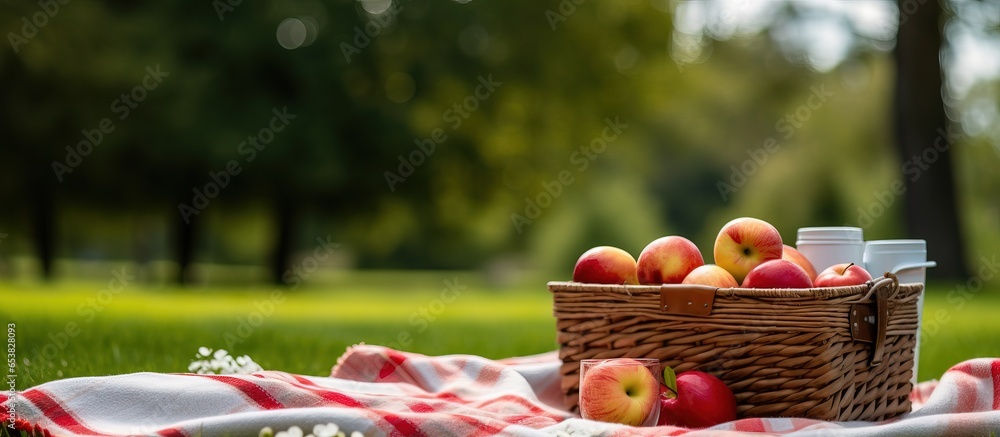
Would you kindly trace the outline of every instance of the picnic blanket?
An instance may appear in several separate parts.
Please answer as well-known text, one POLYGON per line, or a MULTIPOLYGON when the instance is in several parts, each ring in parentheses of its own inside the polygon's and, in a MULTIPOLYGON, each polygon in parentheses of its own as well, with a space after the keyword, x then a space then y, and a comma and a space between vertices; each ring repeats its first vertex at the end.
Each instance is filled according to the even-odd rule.
POLYGON ((667 435, 736 435, 753 432, 809 436, 842 435, 987 435, 1000 429, 1000 359, 975 359, 955 365, 938 380, 918 384, 911 396, 915 411, 884 422, 826 422, 795 418, 743 419, 700 431, 673 427, 637 428, 583 420, 561 409, 559 361, 555 353, 495 361, 470 355, 427 356, 376 346, 354 345, 339 359, 330 377, 314 377, 267 370, 245 375, 214 375, 139 373, 113 376, 73 378, 49 382, 11 396, 7 391, 0 395, 0 417, 5 423, 13 416, 18 429, 54 435, 256 436, 265 425, 279 431, 296 425, 309 432, 315 424, 337 423, 345 432, 359 431, 366 436, 386 435, 471 436, 498 435, 525 436, 564 435, 660 436, 667 435))

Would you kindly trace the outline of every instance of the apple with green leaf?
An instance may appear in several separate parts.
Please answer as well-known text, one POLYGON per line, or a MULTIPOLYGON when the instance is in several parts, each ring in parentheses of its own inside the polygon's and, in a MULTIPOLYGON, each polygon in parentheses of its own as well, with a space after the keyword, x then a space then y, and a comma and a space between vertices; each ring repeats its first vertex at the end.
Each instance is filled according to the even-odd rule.
POLYGON ((737 416, 735 396, 725 383, 711 374, 700 371, 689 371, 676 375, 670 366, 664 366, 663 371, 664 386, 662 387, 660 411, 658 425, 669 425, 690 428, 705 428, 735 420, 737 416))

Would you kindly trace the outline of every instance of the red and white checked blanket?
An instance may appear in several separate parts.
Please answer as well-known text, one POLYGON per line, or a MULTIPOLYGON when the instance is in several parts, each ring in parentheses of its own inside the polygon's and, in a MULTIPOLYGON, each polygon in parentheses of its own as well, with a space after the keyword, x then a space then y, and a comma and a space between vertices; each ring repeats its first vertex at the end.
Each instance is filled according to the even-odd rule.
POLYGON ((465 355, 431 357, 374 346, 361 345, 350 348, 332 371, 331 377, 311 377, 267 370, 249 375, 211 375, 146 373, 58 380, 29 389, 12 399, 6 392, 0 396, 0 419, 6 421, 14 415, 17 429, 43 431, 53 435, 76 435, 255 436, 265 425, 279 431, 296 425, 309 431, 316 424, 336 423, 343 430, 373 435, 477 436, 482 435, 692 435, 732 435, 753 432, 788 435, 987 435, 1000 429, 1000 359, 977 359, 964 362, 947 371, 940 380, 919 384, 912 394, 915 411, 887 422, 825 422, 795 418, 744 419, 700 431, 672 427, 634 428, 582 420, 562 410, 559 383, 559 362, 555 353, 496 361, 465 355))

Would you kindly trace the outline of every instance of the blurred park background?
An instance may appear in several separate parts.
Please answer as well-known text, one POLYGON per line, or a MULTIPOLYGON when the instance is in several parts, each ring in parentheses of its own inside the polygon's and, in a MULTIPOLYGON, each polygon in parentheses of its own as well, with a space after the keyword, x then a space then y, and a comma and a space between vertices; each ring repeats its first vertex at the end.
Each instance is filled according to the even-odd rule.
POLYGON ((774 224, 791 243, 800 226, 862 224, 867 238, 928 238, 930 257, 943 266, 930 272, 959 278, 1000 245, 1000 131, 997 75, 1000 70, 1000 5, 984 1, 835 2, 769 1, 489 2, 371 0, 259 2, 10 2, 0 17, 10 47, 0 52, 0 74, 7 85, 0 114, 3 149, 0 191, 0 266, 4 277, 70 276, 83 273, 70 261, 132 261, 155 281, 210 281, 200 265, 251 267, 228 279, 274 281, 322 236, 342 245, 329 267, 431 269, 548 268, 565 273, 582 250, 597 244, 615 244, 637 254, 648 241, 669 233, 686 235, 707 252, 720 225, 738 215, 756 216, 774 224), (940 127, 958 133, 947 153, 928 153, 940 127), (599 145, 606 118, 628 127, 604 148, 599 145), (266 132, 275 110, 294 116, 281 131, 266 132), (891 190, 897 179, 909 190, 900 196, 891 190), (435 128, 444 141, 427 148, 435 128), (763 149, 767 139, 777 140, 775 152, 763 149), (558 181, 563 171, 571 172, 572 183, 558 181), (231 160, 240 173, 225 176, 231 160), (901 50, 911 53, 898 65, 901 50))
MULTIPOLYGON (((0 51, 0 76, 5 84, 0 113, 0 288, 22 303, 2 309, 23 318, 46 293, 77 289, 49 323, 80 316, 72 308, 124 267, 146 291, 180 293, 214 288, 253 310, 238 291, 300 286, 334 289, 350 271, 363 274, 345 283, 367 284, 387 269, 402 283, 399 271, 442 272, 421 286, 433 293, 455 271, 475 273, 479 290, 519 287, 538 293, 539 317, 546 317, 544 280, 568 278, 577 255, 595 245, 616 245, 636 255, 649 241, 667 234, 687 235, 709 258, 717 229, 736 216, 754 216, 773 223, 791 245, 800 226, 861 225, 867 239, 924 238, 938 267, 929 271, 941 296, 973 277, 988 284, 1000 283, 978 273, 1000 246, 1000 4, 977 0, 823 1, 339 0, 160 2, 139 1, 3 0, 0 22, 8 45, 0 51)), ((542 352, 553 345, 551 335, 526 352, 542 352)), ((392 283, 371 295, 391 302, 392 283)), ((525 349, 501 349, 486 355, 522 354, 525 349)), ((256 337, 262 355, 269 341, 256 337)))

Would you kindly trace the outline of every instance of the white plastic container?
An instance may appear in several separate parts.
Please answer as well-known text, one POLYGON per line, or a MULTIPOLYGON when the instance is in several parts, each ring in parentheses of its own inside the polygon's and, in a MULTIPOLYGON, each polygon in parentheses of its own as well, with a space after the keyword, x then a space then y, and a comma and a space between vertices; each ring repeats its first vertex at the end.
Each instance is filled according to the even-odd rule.
POLYGON ((926 240, 908 239, 902 240, 876 240, 867 242, 864 253, 864 267, 874 276, 881 276, 886 272, 891 272, 897 275, 900 283, 917 283, 926 284, 926 268, 936 266, 935 261, 927 261, 926 240))
POLYGON ((811 262, 817 273, 821 273, 825 269, 833 265, 852 262, 858 265, 864 266, 864 250, 863 229, 855 227, 807 227, 798 229, 796 245, 796 249, 804 255, 811 262))
MULTIPOLYGON (((926 268, 936 266, 936 262, 927 260, 926 240, 908 239, 900 240, 878 240, 866 242, 864 256, 864 267, 874 277, 878 277, 890 272, 896 274, 900 283, 920 283, 926 285, 926 268)), ((916 345, 914 353, 913 375, 910 382, 916 384, 919 359, 922 325, 922 315, 925 290, 918 299, 918 328, 916 336, 916 345)))

